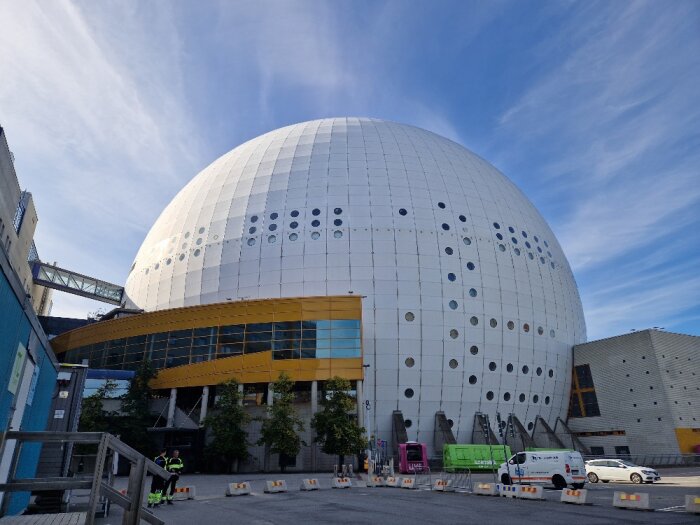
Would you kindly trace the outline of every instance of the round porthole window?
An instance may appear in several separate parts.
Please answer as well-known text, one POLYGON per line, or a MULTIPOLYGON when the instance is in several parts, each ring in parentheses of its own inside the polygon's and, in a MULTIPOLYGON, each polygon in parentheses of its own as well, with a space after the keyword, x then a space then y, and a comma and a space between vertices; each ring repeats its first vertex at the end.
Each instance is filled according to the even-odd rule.
POLYGON ((316 240, 320 238, 320 233, 316 231, 315 231, 311 233, 311 238, 314 240, 316 240))
POLYGON ((468 270, 473 271, 475 268, 475 266, 473 262, 468 262, 466 266, 468 270))
POLYGON ((539 326, 537 330, 538 334, 539 335, 543 335, 544 331, 543 327, 539 326))
MULTIPOLYGON (((178 258, 181 261, 183 261, 185 257, 185 256, 184 252, 183 254, 180 254, 178 258)), ((256 240, 252 239, 253 241, 252 245, 253 244, 256 242, 254 241, 256 240)))
POLYGON ((470 319, 470 324, 473 326, 477 326, 479 321, 477 317, 476 316, 472 316, 470 319))
POLYGON ((515 247, 514 252, 518 257, 521 253, 519 248, 516 248, 515 247))
POLYGON ((270 235, 268 238, 268 243, 270 243, 271 244, 276 242, 276 236, 274 235, 270 235))
POLYGON ((494 222, 493 225, 495 229, 500 229, 500 224, 496 222, 494 222))
POLYGON ((519 400, 521 403, 525 401, 526 397, 524 393, 521 393, 519 396, 519 400))
POLYGON ((334 213, 335 215, 339 215, 342 214, 342 209, 338 207, 336 208, 334 208, 334 213))
POLYGON ((456 275, 453 273, 448 273, 448 280, 453 282, 454 281, 456 280, 456 275))
POLYGON ((196 245, 201 245, 203 241, 203 239, 201 237, 196 240, 196 245))
POLYGON ((273 223, 274 224, 270 224, 268 228, 270 232, 271 231, 275 231, 277 229, 277 225, 273 223))
POLYGON ((532 422, 529 422, 527 427, 530 432, 533 429, 534 425, 532 422))
POLYGON ((272 214, 271 212, 270 219, 272 220, 276 220, 278 217, 278 213, 274 212, 272 214))
POLYGON ((446 206, 444 202, 438 202, 438 207, 442 209, 445 209, 446 206))
POLYGON ((510 227, 509 225, 508 230, 510 233, 514 233, 515 231, 513 227, 511 225, 510 227))
POLYGON ((292 221, 290 224, 290 228, 295 229, 298 227, 298 223, 296 221, 292 221))
POLYGON ((154 267, 154 270, 158 270, 160 266, 159 262, 158 264, 157 262, 154 267))
POLYGON ((553 338, 555 337, 555 332, 552 328, 549 333, 550 337, 553 338))
POLYGON ((507 372, 512 373, 514 369, 513 365, 510 363, 508 363, 506 368, 507 372))
POLYGON ((342 238, 343 234, 342 231, 338 230, 335 230, 333 236, 334 234, 334 238, 339 239, 337 238, 342 238))
POLYGON ((250 227, 248 231, 249 231, 249 234, 254 234, 256 231, 256 227, 250 227))
POLYGON ((529 370, 529 367, 526 365, 525 364, 522 368, 522 373, 524 374, 528 374, 529 370))
POLYGON ((465 221, 466 223, 466 217, 463 215, 459 215, 459 220, 464 223, 465 221))
POLYGON ((547 396, 545 398, 545 405, 548 405, 550 402, 550 398, 551 397, 547 396))
POLYGON ((463 239, 463 243, 466 245, 471 245, 472 240, 468 237, 464 237, 463 239))
POLYGON ((166 265, 170 265, 172 263, 172 259, 170 258, 169 257, 166 261, 166 265))
POLYGON ((476 289, 472 288, 469 290, 469 294, 471 298, 476 297, 478 294, 476 289))
POLYGON ((553 369, 550 369, 548 373, 548 376, 552 379, 554 374, 553 369))
POLYGON ((254 215, 252 217, 251 215, 250 221, 253 223, 257 222, 258 218, 258 216, 254 215))
POLYGON ((511 240, 514 243, 512 244, 517 244, 518 242, 516 238, 514 237, 512 237, 511 240))
POLYGON ((523 326, 523 328, 524 332, 528 333, 530 329, 529 324, 525 323, 523 326))
POLYGON ((414 395, 414 390, 410 388, 406 388, 408 389, 405 389, 404 394, 406 398, 412 398, 414 395))
POLYGON ((458 366, 458 361, 455 359, 451 359, 449 362, 449 367, 452 369, 456 369, 458 366))
POLYGON ((490 362, 489 365, 489 370, 491 371, 495 371, 497 368, 497 366, 495 362, 490 362))
POLYGON ((444 250, 447 255, 452 255, 453 253, 453 249, 450 247, 446 247, 445 250, 444 250))
POLYGON ((471 385, 473 385, 477 383, 477 377, 475 375, 471 375, 468 380, 471 385))
POLYGON ((409 357, 405 359, 405 364, 408 368, 412 368, 415 364, 415 360, 411 357, 409 357))
POLYGON ((509 392, 505 392, 503 397, 504 401, 509 401, 511 397, 511 394, 509 392))
POLYGON ((195 249, 194 253, 193 253, 195 257, 198 257, 200 255, 201 251, 200 249, 195 249))
POLYGON ((453 428, 454 422, 452 419, 448 419, 447 421, 450 428, 453 428))
POLYGON ((534 257, 532 253, 530 252, 528 252, 528 257, 530 260, 534 260, 534 257))
POLYGON ((442 225, 442 229, 446 231, 447 231, 451 228, 450 227, 447 223, 443 223, 442 225))
POLYGON ((291 216, 292 217, 297 217, 299 215, 299 211, 297 210, 293 210, 293 212, 292 210, 290 214, 291 216))
POLYGON ((414 320, 415 319, 415 315, 411 312, 410 311, 405 314, 405 319, 410 322, 414 320))
POLYGON ((252 246, 256 243, 255 238, 250 238, 247 240, 247 244, 248 246, 252 246))
POLYGON ((400 208, 399 210, 399 214, 403 216, 407 215, 407 210, 403 208, 400 208))
POLYGON ((451 300, 448 304, 449 304, 450 309, 454 310, 457 309, 458 305, 458 304, 455 300, 451 300))
POLYGON ((505 252, 506 250, 505 246, 503 244, 499 244, 498 247, 501 252, 505 252))
POLYGON ((318 220, 313 220, 311 224, 314 227, 318 227, 320 225, 320 221, 318 220))
POLYGON ((535 394, 532 399, 533 403, 538 403, 539 399, 539 396, 536 394, 535 394))
POLYGON ((502 240, 503 240, 503 235, 501 233, 497 233, 496 235, 497 239, 502 240))
POLYGON ((471 354, 473 355, 477 355, 479 351, 477 346, 471 346, 470 351, 471 354))
POLYGON ((515 325, 513 321, 508 321, 507 324, 507 326, 509 330, 513 330, 515 325))
POLYGON ((412 427, 412 420, 408 419, 407 418, 404 422, 405 427, 408 428, 412 427))
POLYGON ((203 234, 205 232, 205 228, 204 227, 200 227, 198 231, 199 234, 203 234))
POLYGON ((541 367, 537 367, 536 371, 536 375, 539 376, 543 375, 542 374, 542 369, 541 367))
POLYGON ((291 233, 289 236, 289 240, 292 241, 296 241, 298 238, 298 234, 294 233, 291 233))
POLYGON ((521 233, 524 238, 527 238, 527 233, 524 231, 521 232, 521 233))
POLYGON ((490 326, 493 328, 497 327, 498 323, 496 319, 492 318, 491 320, 490 318, 490 326))
POLYGON ((340 219, 335 219, 334 221, 334 225, 337 226, 341 226, 342 224, 342 220, 340 219))
POLYGON ((190 237, 190 232, 186 232, 184 236, 185 240, 186 239, 190 237))
POLYGON ((459 333, 458 330, 454 329, 451 329, 450 332, 450 336, 452 339, 456 339, 459 337, 459 333))
POLYGON ((487 400, 493 400, 494 396, 494 395, 493 391, 488 391, 486 395, 487 400))
POLYGON ((316 216, 320 215, 320 209, 316 208, 312 210, 312 215, 316 216))

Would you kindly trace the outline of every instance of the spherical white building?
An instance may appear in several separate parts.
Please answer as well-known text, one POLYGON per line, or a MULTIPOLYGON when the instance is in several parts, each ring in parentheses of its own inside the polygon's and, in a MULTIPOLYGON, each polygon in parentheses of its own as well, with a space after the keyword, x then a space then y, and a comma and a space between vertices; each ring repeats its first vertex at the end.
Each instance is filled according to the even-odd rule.
POLYGON ((365 372, 364 395, 372 404, 370 428, 381 437, 390 440, 393 410, 402 410, 410 439, 432 443, 436 410, 444 411, 458 442, 471 442, 474 412, 515 414, 529 429, 538 414, 553 425, 557 417, 565 417, 570 386, 573 345, 585 341, 585 322, 575 281, 562 249, 547 224, 527 198, 493 166, 458 144, 430 132, 407 125, 366 118, 332 118, 284 127, 249 141, 219 158, 195 177, 162 212, 137 254, 125 288, 132 304, 147 311, 246 299, 355 294, 363 296, 362 311, 365 372))

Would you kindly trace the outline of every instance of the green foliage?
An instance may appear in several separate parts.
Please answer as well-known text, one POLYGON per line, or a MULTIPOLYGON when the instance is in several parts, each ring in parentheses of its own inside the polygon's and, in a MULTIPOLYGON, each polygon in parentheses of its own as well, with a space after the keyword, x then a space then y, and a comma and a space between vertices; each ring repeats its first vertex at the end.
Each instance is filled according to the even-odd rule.
POLYGON ((273 383, 274 401, 272 406, 267 408, 267 418, 262 420, 261 437, 258 441, 257 445, 267 445, 272 453, 280 454, 280 464, 282 471, 286 469, 287 458, 294 458, 299 452, 303 443, 298 433, 304 431, 303 421, 298 417, 293 405, 294 397, 294 382, 282 371, 277 381, 273 383))
POLYGON ((108 380, 91 395, 83 400, 82 403, 79 425, 80 432, 112 432, 115 424, 116 412, 109 412, 104 410, 103 401, 109 398, 116 388, 116 384, 113 380, 108 380))
POLYGON ((157 375, 149 360, 143 360, 136 371, 127 391, 122 398, 122 405, 121 409, 123 416, 119 421, 118 430, 121 440, 148 457, 152 455, 152 444, 147 430, 152 424, 152 417, 150 413, 150 402, 152 398, 152 391, 148 383, 157 375))
POLYGON ((241 460, 248 457, 247 433, 244 429, 250 420, 250 417, 239 403, 242 397, 238 389, 238 383, 233 379, 217 386, 217 393, 219 397, 212 414, 205 419, 205 425, 212 431, 213 439, 207 447, 207 453, 214 456, 223 457, 230 473, 232 463, 236 460, 241 460))
POLYGON ((345 455, 359 454, 366 446, 365 429, 359 426, 355 420, 348 415, 355 410, 355 399, 347 393, 352 387, 348 380, 335 376, 325 383, 325 394, 321 400, 322 410, 314 415, 311 424, 316 433, 315 441, 321 444, 324 453, 338 455, 341 465, 345 455))

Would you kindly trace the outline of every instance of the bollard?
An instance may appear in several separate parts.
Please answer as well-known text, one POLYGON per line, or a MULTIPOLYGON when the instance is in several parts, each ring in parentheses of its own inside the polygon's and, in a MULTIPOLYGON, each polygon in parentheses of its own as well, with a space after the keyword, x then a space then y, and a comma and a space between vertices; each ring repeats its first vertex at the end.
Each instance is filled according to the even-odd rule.
POLYGON ((387 477, 385 482, 385 486, 389 487, 393 487, 396 488, 401 486, 401 478, 399 477, 389 476, 391 477, 387 477))
POLYGON ((173 499, 175 501, 179 501, 191 499, 195 498, 195 486, 186 486, 184 487, 177 487, 174 492, 173 499))
POLYGON ((447 492, 454 492, 456 487, 453 487, 453 480, 440 479, 436 479, 433 485, 432 490, 436 491, 447 492))
POLYGON ((266 486, 264 493, 278 493, 287 492, 287 485, 285 480, 273 480, 275 481, 265 480, 266 486))
POLYGON ((228 484, 226 492, 226 496, 237 496, 250 495, 252 490, 249 482, 234 482, 228 484))
POLYGON ((385 481, 383 477, 373 475, 368 477, 366 484, 366 486, 372 488, 377 487, 381 487, 385 486, 385 481))
POLYGON ((613 506, 618 508, 642 510, 651 510, 649 500, 649 493, 635 493, 629 494, 625 492, 615 491, 613 498, 613 506))
POLYGON ((318 480, 314 478, 310 479, 302 479, 301 485, 300 486, 300 490, 304 491, 308 491, 319 490, 320 488, 318 480))
POLYGON ((517 497, 522 499, 539 500, 544 500, 543 486, 538 485, 531 486, 521 486, 517 497))
POLYGON ((686 512, 694 514, 700 514, 700 496, 686 495, 685 500, 685 504, 686 512))
POLYGON ((474 487, 473 493, 477 495, 494 496, 499 496, 499 492, 498 485, 493 483, 477 483, 474 487))
POLYGON ((518 496, 520 485, 511 485, 497 484, 498 491, 500 496, 510 498, 517 498, 518 496))
POLYGON ((561 495, 560 502, 564 503, 584 505, 588 505, 587 498, 588 490, 584 489, 568 489, 566 488, 561 491, 561 495))
POLYGON ((332 488, 344 489, 345 488, 351 488, 352 484, 350 479, 346 477, 335 477, 333 478, 332 479, 332 488))
POLYGON ((401 481, 401 488, 408 489, 414 489, 416 488, 415 483, 415 477, 403 477, 401 481))

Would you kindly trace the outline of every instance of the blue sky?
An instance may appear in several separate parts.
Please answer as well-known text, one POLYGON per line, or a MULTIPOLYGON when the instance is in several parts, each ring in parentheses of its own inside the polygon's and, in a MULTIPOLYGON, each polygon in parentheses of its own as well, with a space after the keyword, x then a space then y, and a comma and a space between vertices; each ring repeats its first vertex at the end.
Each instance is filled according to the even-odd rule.
MULTIPOLYGON (((412 1, 376 2, 311 1, 193 2, 3 2, 0 6, 0 122, 6 130, 22 185, 33 192, 40 216, 36 241, 42 259, 121 284, 150 225, 178 190, 204 166, 245 140, 287 124, 328 116, 372 116, 421 126, 457 141, 492 162, 516 183, 543 213, 565 249, 580 287, 590 340, 653 326, 700 336, 700 3, 695 1, 651 2, 412 1)), ((54 315, 83 316, 103 305, 56 293, 54 315)))

